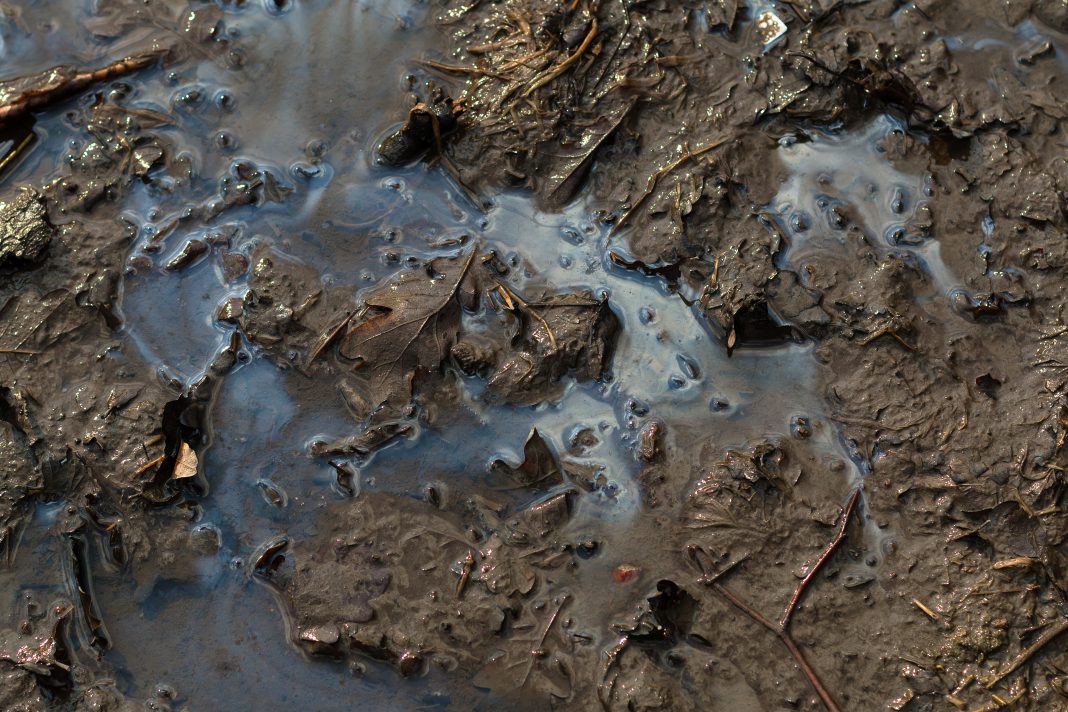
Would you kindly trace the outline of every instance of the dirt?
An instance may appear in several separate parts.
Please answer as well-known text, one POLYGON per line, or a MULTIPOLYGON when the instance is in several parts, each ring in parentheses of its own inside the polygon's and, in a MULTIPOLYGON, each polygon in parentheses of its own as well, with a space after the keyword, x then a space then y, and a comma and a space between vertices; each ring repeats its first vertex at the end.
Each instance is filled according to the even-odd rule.
POLYGON ((1063 510, 1068 438, 1064 102, 1068 17, 1064 2, 831 2, 447 0, 323 5, 295 0, 0 4, 0 265, 0 533, 3 541, 0 702, 8 710, 232 709, 236 700, 258 708, 728 710, 1051 710, 1068 706, 1068 517, 1063 510))

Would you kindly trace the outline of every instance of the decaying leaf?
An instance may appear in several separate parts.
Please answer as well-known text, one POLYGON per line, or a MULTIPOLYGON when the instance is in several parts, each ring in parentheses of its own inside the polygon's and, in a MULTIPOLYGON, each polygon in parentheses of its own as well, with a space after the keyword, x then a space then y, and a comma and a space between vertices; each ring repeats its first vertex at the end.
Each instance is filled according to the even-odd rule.
POLYGON ((535 301, 524 302, 516 312, 522 321, 522 330, 515 349, 499 366, 489 380, 490 391, 507 402, 515 404, 534 404, 557 396, 562 389, 560 379, 569 372, 579 381, 598 380, 609 364, 620 326, 619 321, 606 300, 599 300, 587 291, 549 295, 535 301))
POLYGON ((373 407, 396 398, 395 406, 406 403, 411 397, 412 379, 417 372, 427 372, 439 367, 455 339, 459 328, 460 306, 454 297, 473 260, 476 250, 472 250, 468 255, 458 258, 433 260, 425 271, 405 272, 366 299, 361 317, 354 319, 341 341, 340 352, 343 357, 357 361, 370 372, 373 407))
POLYGON ((525 487, 532 487, 536 486, 546 488, 562 482, 561 470, 554 454, 536 428, 532 428, 529 434, 524 447, 524 461, 517 467, 512 467, 502 460, 496 460, 491 466, 494 472, 503 474, 512 478, 525 487))

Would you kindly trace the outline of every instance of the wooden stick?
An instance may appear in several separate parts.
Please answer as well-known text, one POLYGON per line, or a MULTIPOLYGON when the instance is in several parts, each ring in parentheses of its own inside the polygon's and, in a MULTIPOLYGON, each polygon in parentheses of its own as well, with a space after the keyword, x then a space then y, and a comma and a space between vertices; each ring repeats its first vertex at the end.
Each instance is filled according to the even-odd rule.
POLYGON ((989 689, 1020 668, 1046 645, 1066 631, 1068 627, 1068 619, 1065 619, 1050 629, 1033 644, 1023 651, 1003 668, 984 683, 985 687, 989 689))
POLYGON ((778 624, 770 621, 743 601, 720 583, 712 583, 713 587, 732 604, 756 622, 776 634, 790 653, 817 694, 821 699, 829 712, 841 712, 841 708, 836 703, 787 631, 778 624))
POLYGON ((555 68, 550 70, 534 81, 523 94, 524 99, 541 87, 547 84, 565 72, 569 67, 575 63, 578 59, 588 48, 596 34, 598 29, 598 23, 595 17, 591 23, 591 27, 587 35, 576 51, 563 62, 555 68))
MULTIPOLYGON (((19 94, 5 104, 0 105, 0 121, 8 120, 33 111, 41 109, 89 86, 111 80, 149 66, 166 53, 166 50, 156 50, 138 55, 127 57, 97 70, 74 73, 64 80, 51 82, 43 81, 41 87, 29 89, 19 94)), ((60 71, 64 68, 55 68, 49 72, 60 71)))
POLYGON ((858 487, 852 494, 842 515, 837 532, 820 556, 806 574, 797 587, 779 622, 779 626, 785 630, 795 610, 810 582, 843 541, 850 518, 859 498, 860 488, 858 487))

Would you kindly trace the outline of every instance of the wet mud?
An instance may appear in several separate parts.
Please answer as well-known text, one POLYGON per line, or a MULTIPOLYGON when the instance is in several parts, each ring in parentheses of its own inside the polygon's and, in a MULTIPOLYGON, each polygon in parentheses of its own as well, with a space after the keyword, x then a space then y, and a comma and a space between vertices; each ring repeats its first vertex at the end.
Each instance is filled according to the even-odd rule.
POLYGON ((437 709, 690 710, 1052 710, 1068 705, 1068 571, 1064 476, 1068 461, 1065 146, 1068 11, 1062 2, 757 2, 407 1, 0 2, 0 424, 0 594, 0 708, 7 710, 437 709))

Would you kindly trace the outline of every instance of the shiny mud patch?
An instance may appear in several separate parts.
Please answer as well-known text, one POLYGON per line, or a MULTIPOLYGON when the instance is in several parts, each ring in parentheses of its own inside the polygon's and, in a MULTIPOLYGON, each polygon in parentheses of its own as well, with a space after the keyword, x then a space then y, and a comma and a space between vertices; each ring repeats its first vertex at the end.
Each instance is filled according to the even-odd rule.
POLYGON ((913 259, 927 275, 936 289, 945 295, 960 284, 942 260, 937 236, 929 233, 931 222, 928 203, 932 194, 929 177, 922 172, 898 168, 895 147, 906 140, 906 128, 903 122, 889 115, 882 115, 853 130, 834 133, 816 130, 807 135, 789 135, 780 140, 779 156, 790 172, 790 176, 770 205, 787 238, 787 245, 782 256, 783 264, 804 272, 806 261, 818 261, 828 254, 854 250, 859 245, 865 244, 884 254, 894 251, 913 259))
MULTIPOLYGON (((284 636, 307 652, 331 654, 329 625, 303 627, 283 596, 273 597, 254 580, 269 580, 277 590, 305 592, 300 583, 280 584, 294 548, 308 555, 351 502, 417 502, 428 511, 498 517, 502 528, 547 521, 565 565, 553 569, 535 613, 516 613, 515 626, 553 626, 565 610, 567 624, 596 652, 619 643, 619 625, 672 571, 660 521, 681 518, 702 532, 720 525, 685 502, 698 497, 710 469, 789 440, 804 441, 819 490, 845 492, 860 479, 866 463, 843 442, 826 414, 811 347, 803 342, 728 351, 688 302, 665 281, 627 269, 609 256, 607 231, 581 199, 560 213, 541 213, 527 197, 503 193, 478 206, 461 186, 424 164, 388 170, 376 165, 370 148, 391 125, 404 66, 391 59, 385 81, 358 81, 384 52, 406 57, 421 10, 287 4, 281 15, 253 5, 224 15, 231 34, 259 34, 238 76, 214 62, 192 60, 131 90, 133 107, 174 115, 170 134, 189 170, 186 181, 135 189, 122 208, 130 255, 121 284, 119 348, 178 393, 210 383, 213 406, 196 445, 201 481, 178 513, 177 539, 157 543, 168 556, 126 564, 109 555, 110 529, 67 528, 63 510, 43 506, 23 537, 22 552, 4 579, 11 600, 30 588, 76 601, 75 648, 100 653, 120 671, 119 688, 146 697, 159 687, 194 708, 210 708, 219 700, 244 699, 260 707, 287 705, 343 710, 356 698, 382 709, 466 706, 470 682, 435 672, 401 687, 379 656, 405 675, 434 669, 377 650, 345 667, 307 658, 282 643, 284 636), (513 406, 488 398, 484 382, 449 364, 440 401, 432 392, 402 418, 403 435, 366 452, 322 455, 318 445, 346 438, 359 427, 342 392, 351 364, 326 348, 317 372, 299 358, 245 338, 232 342, 250 294, 250 276, 267 250, 281 279, 308 273, 320 294, 341 294, 338 318, 407 267, 438 258, 489 254, 508 269, 508 288, 587 292, 608 306, 620 326, 610 365, 597 380, 562 376, 562 391, 536 405, 513 406), (678 492, 651 517, 649 472, 658 464, 676 471, 678 492), (554 476, 549 486, 518 486, 505 476, 523 469, 533 456, 554 476), (210 364, 233 342, 234 368, 216 384, 210 364), (64 580, 51 577, 33 561, 63 560, 64 580), (337 96, 321 89, 338 84, 337 66, 351 66, 337 96)), ((859 209, 858 219, 893 243, 922 205, 923 180, 897 172, 868 147, 898 127, 882 119, 855 136, 814 138, 781 151, 796 172, 776 201, 795 238, 785 260, 804 260, 818 226, 835 235, 846 205, 859 209)), ((495 576, 472 563, 471 543, 457 547, 436 570, 457 593, 495 576)), ((474 666, 476 687, 504 693, 510 667, 494 651, 474 666)), ((89 150, 90 144, 68 145, 68 127, 50 118, 42 128, 49 152, 89 150)), ((19 180, 41 179, 47 162, 38 157, 15 168, 19 180)), ((479 555, 491 558, 494 545, 481 541, 479 555)))

